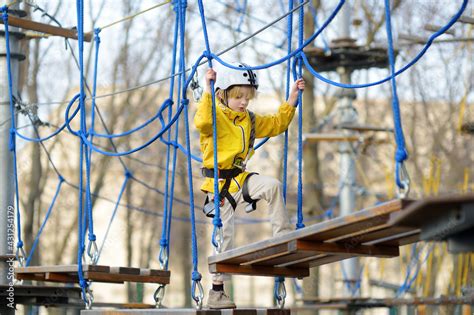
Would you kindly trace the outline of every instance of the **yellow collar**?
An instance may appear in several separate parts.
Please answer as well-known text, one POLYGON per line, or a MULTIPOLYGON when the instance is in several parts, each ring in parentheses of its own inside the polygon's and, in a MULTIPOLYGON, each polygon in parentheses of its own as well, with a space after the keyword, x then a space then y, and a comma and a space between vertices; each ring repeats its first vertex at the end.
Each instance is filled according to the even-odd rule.
POLYGON ((233 120, 238 117, 239 120, 243 120, 247 115, 247 111, 243 112, 238 112, 233 110, 221 103, 219 103, 219 105, 223 112, 229 119, 233 120))

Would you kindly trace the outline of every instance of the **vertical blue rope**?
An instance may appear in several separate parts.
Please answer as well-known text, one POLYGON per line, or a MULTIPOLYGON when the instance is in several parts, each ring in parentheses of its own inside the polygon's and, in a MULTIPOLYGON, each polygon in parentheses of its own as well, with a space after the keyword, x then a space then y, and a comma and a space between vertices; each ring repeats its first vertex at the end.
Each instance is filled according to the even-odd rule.
MULTIPOLYGON (((192 252, 193 270, 192 274, 193 288, 193 298, 194 296, 194 289, 197 283, 199 283, 202 277, 198 270, 198 253, 195 218, 194 203, 193 178, 192 173, 192 164, 189 123, 189 100, 186 96, 186 83, 185 68, 186 70, 185 61, 185 26, 187 2, 186 0, 180 0, 181 7, 180 8, 180 71, 182 74, 182 99, 181 101, 184 107, 185 114, 184 118, 185 124, 185 133, 187 153, 187 164, 188 178, 190 201, 190 213, 192 232, 192 252)), ((202 6, 201 0, 199 1, 201 8, 202 6)))
POLYGON ((83 213, 83 185, 84 181, 83 176, 83 167, 84 157, 85 155, 87 160, 87 147, 85 153, 84 150, 85 144, 84 140, 86 137, 86 111, 84 101, 85 97, 84 84, 84 63, 83 59, 84 39, 83 22, 84 16, 84 5, 83 0, 76 0, 77 14, 77 26, 79 58, 80 80, 80 95, 79 102, 81 122, 79 134, 80 136, 80 143, 79 172, 80 170, 79 179, 79 209, 78 213, 79 217, 78 219, 79 233, 78 242, 79 240, 77 257, 78 263, 78 273, 79 283, 81 287, 83 300, 87 303, 86 296, 86 291, 88 284, 83 277, 82 258, 85 249, 84 242, 87 226, 86 217, 83 213))
POLYGON ((36 236, 33 244, 25 264, 25 266, 29 266, 31 260, 39 242, 39 239, 44 229, 49 218, 57 198, 60 192, 62 185, 65 181, 63 177, 59 175, 59 181, 55 194, 53 198, 50 206, 47 211, 44 219, 36 236))
POLYGON ((9 149, 13 155, 13 172, 15 187, 15 201, 16 205, 17 225, 17 250, 23 250, 23 243, 21 235, 21 219, 19 199, 19 188, 17 166, 16 138, 16 130, 15 109, 13 99, 13 81, 11 67, 11 61, 10 40, 9 36, 8 15, 8 7, 4 5, 1 9, 5 28, 6 53, 7 63, 8 87, 10 109, 11 119, 11 123, 9 145, 9 149))
POLYGON ((402 182, 401 182, 399 169, 408 157, 407 151, 405 147, 405 141, 404 137, 398 98, 395 74, 395 60, 393 42, 391 24, 390 0, 385 0, 386 29, 388 41, 388 54, 390 66, 392 97, 392 107, 394 123, 394 129, 395 139, 397 146, 395 155, 396 167, 396 182, 399 188, 405 188, 402 182))
MULTIPOLYGON (((161 250, 166 250, 166 257, 169 257, 169 245, 171 222, 173 201, 172 197, 168 198, 169 189, 174 190, 174 179, 175 175, 177 150, 174 146, 173 171, 171 186, 170 188, 169 168, 171 149, 171 128, 168 132, 168 141, 167 150, 165 187, 164 202, 164 212, 162 226, 162 233, 160 241, 161 250)), ((175 16, 174 37, 174 41, 172 55, 171 78, 169 98, 172 101, 174 97, 174 81, 176 62, 178 39, 179 17, 178 6, 174 5, 175 16)), ((168 109, 168 122, 170 122, 172 118, 172 105, 168 109)), ((168 268, 168 258, 165 262, 160 260, 166 271, 168 268)), ((176 137, 179 133, 178 120, 175 127, 176 137)), ((180 85, 177 90, 180 91, 180 85)), ((170 196, 174 196, 172 192, 170 196)), ((178 103, 179 105, 179 98, 178 103)))
MULTIPOLYGON (((212 114, 213 136, 213 143, 214 179, 214 199, 215 215, 213 219, 213 223, 214 227, 212 238, 212 243, 217 249, 218 245, 216 240, 216 236, 218 229, 222 228, 222 221, 220 215, 220 206, 219 189, 218 166, 218 157, 217 134, 216 109, 214 83, 211 79, 212 106, 212 114)), ((210 57, 211 53, 206 25, 203 5, 202 0, 198 0, 198 3, 200 14, 206 48, 205 54, 208 59, 208 64, 211 69, 212 67, 212 58, 210 57)))
MULTIPOLYGON (((296 228, 299 229, 304 227, 303 218, 303 198, 302 175, 303 167, 302 158, 303 160, 302 153, 303 149, 302 136, 303 131, 302 128, 303 111, 302 96, 301 89, 298 92, 298 157, 298 189, 297 212, 297 221, 296 228)), ((300 49, 303 46, 304 36, 304 5, 299 10, 299 36, 298 40, 300 49)), ((301 56, 297 56, 298 66, 298 77, 301 78, 302 76, 302 65, 301 56)), ((301 5, 305 1, 300 0, 301 5)))
MULTIPOLYGON (((283 195, 286 204, 287 194, 287 189, 288 167, 288 147, 289 134, 287 129, 284 135, 284 149, 283 172, 283 195)), ((292 48, 292 39, 293 17, 293 12, 288 16, 287 23, 287 51, 290 55, 292 48)), ((288 59, 287 63, 286 80, 286 89, 285 98, 288 99, 290 91, 291 69, 291 59, 288 59)), ((293 0, 289 0, 288 10, 290 13, 293 9, 293 0)))

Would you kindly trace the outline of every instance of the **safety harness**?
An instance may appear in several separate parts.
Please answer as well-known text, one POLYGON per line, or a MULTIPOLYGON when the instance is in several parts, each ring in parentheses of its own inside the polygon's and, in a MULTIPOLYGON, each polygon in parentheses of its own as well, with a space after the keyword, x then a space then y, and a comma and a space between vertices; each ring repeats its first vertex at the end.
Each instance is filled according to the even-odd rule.
MULTIPOLYGON (((251 122, 251 127, 249 143, 249 147, 246 159, 237 167, 230 169, 218 169, 218 178, 225 180, 224 184, 219 193, 220 206, 224 206, 225 199, 227 199, 235 212, 237 205, 237 203, 228 190, 230 186, 232 179, 245 171, 245 167, 253 149, 255 140, 255 114, 248 110, 251 122)), ((249 173, 246 178, 243 184, 242 189, 243 198, 249 204, 246 208, 246 212, 250 212, 256 209, 257 200, 251 198, 249 193, 248 184, 248 179, 252 176, 259 173, 249 173)), ((206 198, 204 205, 204 210, 205 215, 212 218, 215 212, 213 199, 211 201, 208 195, 206 198)), ((214 178, 214 169, 206 168, 202 168, 202 176, 210 178, 214 178)))

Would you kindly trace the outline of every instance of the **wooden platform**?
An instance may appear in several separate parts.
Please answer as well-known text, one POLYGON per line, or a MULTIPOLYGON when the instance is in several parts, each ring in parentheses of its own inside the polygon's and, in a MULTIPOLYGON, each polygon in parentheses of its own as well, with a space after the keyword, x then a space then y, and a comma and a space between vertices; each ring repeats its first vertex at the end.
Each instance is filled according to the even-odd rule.
MULTIPOLYGON (((124 267, 114 267, 99 265, 83 265, 84 279, 96 282, 114 283, 135 282, 169 284, 170 280, 170 271, 124 267)), ((59 265, 57 266, 34 266, 18 268, 15 269, 16 278, 20 280, 27 280, 46 281, 66 283, 78 283, 78 265, 59 265)))
POLYGON ((393 200, 355 213, 350 215, 323 222, 270 239, 241 247, 208 258, 210 272, 250 275, 269 276, 279 276, 303 278, 309 275, 309 268, 338 261, 349 258, 359 256, 394 257, 399 255, 399 246, 419 241, 419 229, 415 227, 396 226, 390 223, 390 219, 400 215, 409 204, 413 202, 409 200, 393 200))

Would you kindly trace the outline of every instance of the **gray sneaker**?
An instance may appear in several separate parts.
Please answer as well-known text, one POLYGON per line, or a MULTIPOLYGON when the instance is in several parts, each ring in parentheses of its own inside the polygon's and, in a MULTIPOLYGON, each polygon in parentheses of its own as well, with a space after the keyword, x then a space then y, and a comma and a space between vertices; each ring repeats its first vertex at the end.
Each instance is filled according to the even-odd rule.
POLYGON ((209 292, 207 306, 212 309, 223 309, 236 308, 236 305, 224 291, 215 291, 211 289, 209 292))

